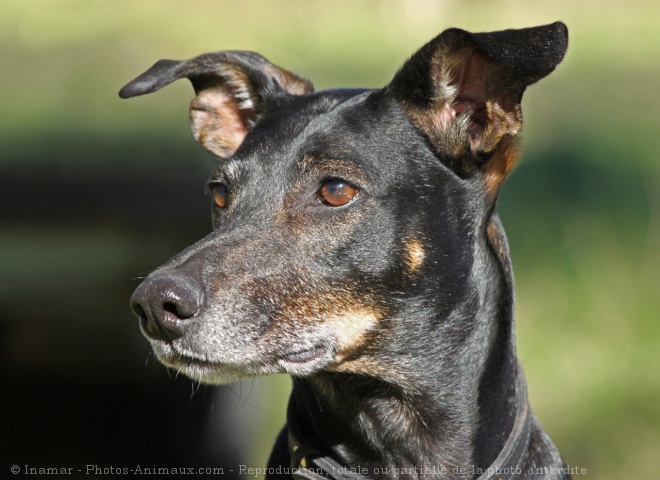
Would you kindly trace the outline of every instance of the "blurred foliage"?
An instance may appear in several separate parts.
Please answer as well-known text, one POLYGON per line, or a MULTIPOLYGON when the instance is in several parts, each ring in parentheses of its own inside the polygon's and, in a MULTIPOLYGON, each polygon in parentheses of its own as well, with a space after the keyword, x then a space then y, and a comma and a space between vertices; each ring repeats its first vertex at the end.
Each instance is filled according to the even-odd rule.
MULTIPOLYGON (((22 0, 0 4, 0 89, 0 166, 14 165, 20 175, 51 175, 40 166, 49 165, 59 174, 81 170, 99 176, 121 164, 137 169, 174 168, 185 176, 187 156, 194 158, 193 177, 209 165, 189 136, 185 109, 192 90, 182 82, 152 96, 120 103, 115 94, 121 86, 160 58, 187 58, 206 51, 225 49, 254 50, 315 82, 317 88, 384 85, 407 56, 443 29, 454 26, 476 31, 528 26, 563 19, 570 28, 570 50, 559 70, 526 93, 523 162, 504 188, 499 208, 511 242, 517 285, 518 347, 527 372, 532 405, 569 464, 588 468, 591 477, 606 480, 655 477, 660 446, 660 241, 660 117, 656 111, 660 101, 660 4, 644 1, 524 2, 520 0, 474 1, 251 1, 116 0, 109 2, 82 0, 22 0)), ((263 465, 275 434, 283 422, 288 379, 270 378, 253 382, 263 393, 256 406, 246 399, 243 409, 252 409, 263 424, 255 442, 254 465, 263 465)), ((32 268, 34 273, 20 278, 38 288, 38 266, 30 266, 31 248, 47 253, 49 248, 25 239, 25 233, 1 232, 0 246, 13 259, 2 275, 32 268)), ((127 246, 99 244, 97 248, 112 252, 110 264, 99 263, 95 272, 85 272, 91 282, 118 261, 115 257, 131 258, 127 246)), ((44 262, 70 261, 71 252, 53 249, 44 262)), ((66 244, 74 252, 83 235, 66 244)), ((241 395, 253 387, 250 380, 241 395)), ((163 252, 163 260, 176 251, 163 252)))

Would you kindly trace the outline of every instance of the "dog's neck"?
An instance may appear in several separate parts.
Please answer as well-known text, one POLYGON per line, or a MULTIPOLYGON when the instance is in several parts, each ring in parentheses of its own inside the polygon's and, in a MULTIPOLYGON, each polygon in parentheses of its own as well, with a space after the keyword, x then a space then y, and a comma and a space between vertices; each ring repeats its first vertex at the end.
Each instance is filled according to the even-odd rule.
POLYGON ((458 333, 451 327, 466 322, 464 315, 475 308, 473 302, 453 312, 454 320, 443 319, 446 331, 438 333, 438 338, 417 352, 390 352, 390 360, 405 381, 393 382, 369 376, 341 373, 322 373, 295 381, 288 412, 289 431, 296 442, 330 456, 344 466, 365 468, 371 478, 395 476, 391 472, 398 472, 400 478, 473 478, 472 471, 485 470, 494 461, 506 442, 514 421, 517 365, 513 332, 512 305, 512 287, 508 263, 504 262, 489 238, 487 267, 501 269, 496 278, 508 277, 496 285, 488 285, 480 298, 477 318, 469 319, 471 328, 460 342, 449 344, 440 340, 444 336, 458 333), (442 348, 452 348, 452 353, 442 352, 442 348), (498 260, 492 263, 493 251, 498 260), (433 473, 424 474, 425 467, 433 473), (390 474, 373 474, 377 471, 390 474))
POLYGON ((447 405, 446 398, 431 390, 418 390, 414 395, 379 380, 344 374, 325 374, 302 380, 296 380, 289 406, 288 424, 290 433, 298 444, 335 459, 342 465, 353 468, 365 468, 369 478, 392 477, 392 472, 398 471, 401 478, 472 478, 474 471, 485 471, 502 449, 510 432, 515 416, 511 410, 516 406, 509 401, 515 393, 515 363, 505 362, 487 374, 494 376, 481 384, 477 399, 472 392, 463 392, 466 396, 459 400, 457 395, 457 406, 447 405), (471 403, 480 406, 479 411, 466 413, 463 406, 471 403), (433 475, 424 475, 421 468, 429 468, 433 475))

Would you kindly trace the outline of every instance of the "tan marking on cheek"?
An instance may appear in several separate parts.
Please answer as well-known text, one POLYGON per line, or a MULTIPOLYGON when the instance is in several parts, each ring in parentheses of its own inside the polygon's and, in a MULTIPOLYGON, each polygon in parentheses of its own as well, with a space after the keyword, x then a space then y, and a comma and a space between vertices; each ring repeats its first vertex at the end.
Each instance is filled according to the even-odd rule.
POLYGON ((339 351, 356 348, 360 343, 366 332, 371 330, 378 324, 378 316, 373 312, 366 310, 359 310, 351 312, 350 311, 332 315, 327 319, 327 323, 331 325, 337 339, 339 351))
POLYGON ((287 299, 284 303, 279 324, 305 330, 309 328, 329 340, 333 338, 336 343, 337 360, 341 361, 350 352, 362 348, 362 343, 366 334, 376 328, 382 316, 381 310, 377 305, 377 300, 369 295, 358 299, 354 294, 346 292, 331 292, 305 295, 287 299))
POLYGON ((415 238, 411 240, 407 241, 405 245, 407 254, 407 262, 411 273, 416 271, 422 266, 424 259, 425 255, 425 251, 423 246, 421 242, 415 238))

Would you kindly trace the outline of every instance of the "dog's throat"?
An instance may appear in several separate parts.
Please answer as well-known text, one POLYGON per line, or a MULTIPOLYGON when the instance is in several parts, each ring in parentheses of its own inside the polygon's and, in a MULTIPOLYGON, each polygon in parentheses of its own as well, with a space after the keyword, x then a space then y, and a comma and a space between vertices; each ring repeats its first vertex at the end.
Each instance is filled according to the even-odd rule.
MULTIPOLYGON (((326 478, 337 480, 363 480, 396 476, 392 474, 384 475, 372 468, 360 465, 345 465, 337 460, 324 440, 297 434, 301 426, 289 423, 288 445, 291 462, 291 468, 294 473, 293 477, 300 480, 320 480, 326 478)), ((514 410, 515 416, 513 426, 503 447, 493 462, 486 468, 471 466, 458 466, 479 475, 475 480, 512 480, 521 478, 524 473, 521 468, 530 442, 533 418, 530 411, 527 394, 527 385, 522 367, 518 363, 515 384, 514 410)), ((435 465, 415 465, 417 474, 406 478, 425 477, 442 478, 442 466, 435 465)))

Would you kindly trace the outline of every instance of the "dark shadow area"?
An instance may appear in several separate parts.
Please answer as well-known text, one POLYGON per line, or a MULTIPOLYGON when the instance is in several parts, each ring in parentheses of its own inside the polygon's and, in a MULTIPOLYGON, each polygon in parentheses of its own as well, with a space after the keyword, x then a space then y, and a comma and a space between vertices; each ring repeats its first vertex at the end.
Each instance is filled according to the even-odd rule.
POLYGON ((111 140, 58 134, 40 141, 6 148, 0 170, 0 247, 2 251, 0 262, 0 321, 3 388, 0 404, 3 413, 2 456, 16 464, 33 466, 97 464, 103 466, 223 467, 227 478, 235 478, 227 471, 244 461, 240 429, 220 405, 231 391, 200 386, 166 371, 154 358, 129 308, 129 297, 142 276, 210 231, 209 200, 203 191, 210 164, 196 147, 166 138, 115 139, 111 140), (213 435, 205 435, 209 422, 215 425, 213 435))

